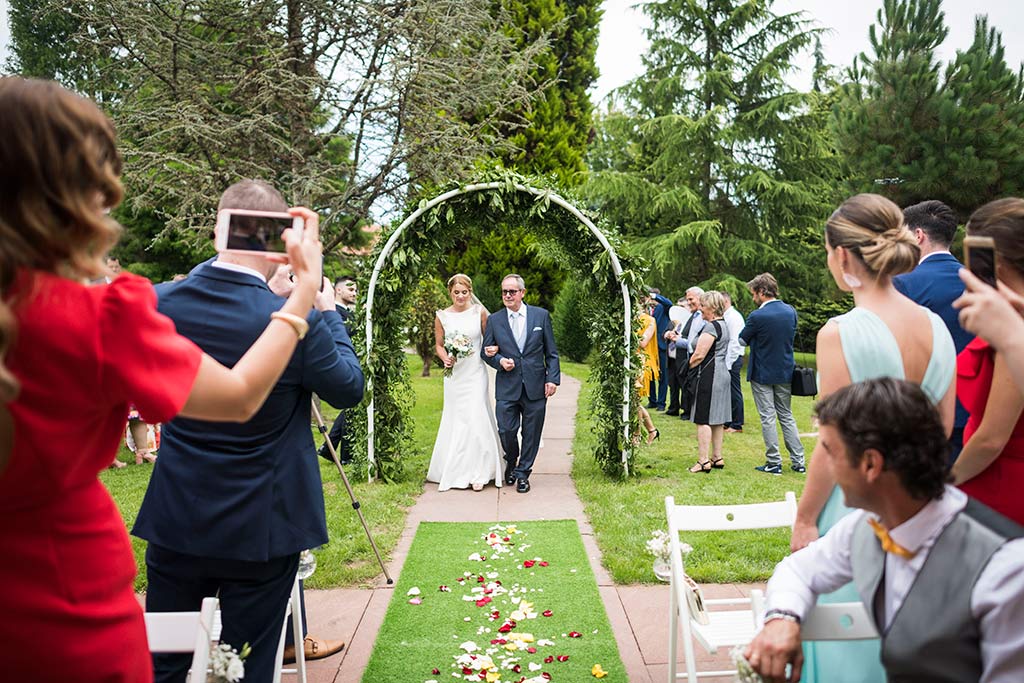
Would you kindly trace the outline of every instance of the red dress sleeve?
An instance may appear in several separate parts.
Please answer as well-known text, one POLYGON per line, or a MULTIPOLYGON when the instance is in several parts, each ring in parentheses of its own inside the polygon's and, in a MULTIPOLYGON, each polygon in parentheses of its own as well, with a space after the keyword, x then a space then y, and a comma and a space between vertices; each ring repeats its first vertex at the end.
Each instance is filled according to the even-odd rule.
POLYGON ((101 381, 106 392, 116 400, 123 400, 134 404, 145 421, 152 423, 166 422, 177 414, 185 404, 196 377, 203 352, 191 341, 177 333, 173 322, 156 310, 156 294, 149 280, 130 274, 122 274, 102 289, 99 316, 101 336, 101 381))

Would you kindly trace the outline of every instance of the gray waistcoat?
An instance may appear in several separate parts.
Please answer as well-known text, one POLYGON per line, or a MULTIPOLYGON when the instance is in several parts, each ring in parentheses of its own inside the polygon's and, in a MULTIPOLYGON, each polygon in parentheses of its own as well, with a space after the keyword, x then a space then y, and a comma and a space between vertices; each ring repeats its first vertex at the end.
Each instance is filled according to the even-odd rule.
MULTIPOLYGON (((887 631, 876 621, 876 626, 882 635, 881 657, 889 683, 978 683, 982 673, 979 628, 971 613, 970 600, 973 587, 992 556, 1006 541, 1024 535, 1024 529, 970 498, 966 506, 940 534, 887 631)), ((874 616, 874 599, 882 577, 885 554, 870 526, 866 522, 855 529, 852 541, 852 568, 854 583, 868 612, 874 616)))

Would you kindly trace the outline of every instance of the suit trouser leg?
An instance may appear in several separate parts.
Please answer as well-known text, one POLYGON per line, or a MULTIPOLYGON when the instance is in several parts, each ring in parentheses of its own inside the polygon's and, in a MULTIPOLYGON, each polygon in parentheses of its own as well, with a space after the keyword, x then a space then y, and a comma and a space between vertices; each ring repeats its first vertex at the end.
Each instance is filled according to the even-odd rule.
POLYGON ((730 370, 730 386, 731 394, 732 422, 726 427, 731 427, 735 429, 742 429, 744 422, 744 405, 741 380, 741 369, 744 357, 740 356, 733 364, 730 370))
POLYGON ((772 385, 774 396, 774 404, 776 413, 783 432, 783 438, 793 466, 804 466, 805 459, 803 446, 799 439, 797 426, 791 410, 791 386, 783 384, 772 385))
POLYGON ((781 466, 781 461, 777 428, 773 385, 764 385, 751 381, 750 386, 755 405, 761 422, 762 434, 766 453, 765 457, 768 464, 781 466))
MULTIPOLYGON (((179 553, 151 544, 146 553, 148 585, 147 592, 147 611, 198 611, 203 598, 218 594, 222 619, 221 640, 240 651, 246 642, 253 650, 245 664, 247 683, 267 683, 272 680, 284 616, 298 566, 298 554, 257 562, 203 558, 179 553)), ((154 655, 155 680, 161 683, 183 682, 192 656, 186 655, 154 655)))
POLYGON ((516 472, 517 479, 529 479, 538 451, 546 413, 546 398, 534 400, 529 399, 524 392, 520 399, 522 408, 523 424, 522 448, 516 472))
MULTIPOLYGON (((328 437, 333 445, 338 456, 340 462, 346 463, 351 461, 351 456, 347 441, 347 418, 343 409, 338 415, 329 430, 328 437)), ((333 461, 325 442, 318 451, 319 456, 329 461, 333 461)))
POLYGON ((677 358, 669 357, 667 361, 668 395, 666 412, 670 414, 673 413, 678 413, 680 405, 680 387, 679 378, 677 374, 677 358))
POLYGON ((659 364, 660 378, 658 381, 658 389, 656 406, 661 409, 665 409, 666 405, 666 397, 668 386, 668 364, 667 349, 659 349, 659 364))
POLYGON ((507 470, 514 470, 520 459, 519 431, 522 420, 522 411, 519 401, 496 400, 495 415, 499 434, 499 438, 504 451, 507 470))

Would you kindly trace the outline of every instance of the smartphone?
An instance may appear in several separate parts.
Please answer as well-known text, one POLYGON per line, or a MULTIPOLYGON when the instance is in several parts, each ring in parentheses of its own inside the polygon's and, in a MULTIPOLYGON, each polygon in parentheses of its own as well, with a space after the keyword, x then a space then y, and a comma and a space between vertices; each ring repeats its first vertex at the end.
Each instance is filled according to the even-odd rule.
POLYGON ((286 244, 282 236, 284 230, 291 228, 297 238, 301 240, 304 223, 303 218, 286 213, 236 209, 224 209, 218 212, 215 230, 215 247, 218 252, 234 252, 276 256, 286 253, 286 244))
POLYGON ((967 236, 964 240, 964 250, 965 266, 977 277, 992 287, 996 287, 996 252, 994 238, 979 236, 967 236))

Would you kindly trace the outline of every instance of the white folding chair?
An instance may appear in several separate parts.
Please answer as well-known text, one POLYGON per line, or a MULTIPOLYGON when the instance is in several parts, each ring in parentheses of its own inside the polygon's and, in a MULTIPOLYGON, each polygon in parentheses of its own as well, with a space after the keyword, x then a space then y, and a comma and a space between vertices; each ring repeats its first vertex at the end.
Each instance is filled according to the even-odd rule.
POLYGON ((679 531, 704 531, 758 529, 781 527, 791 528, 795 519, 797 506, 795 493, 787 492, 783 501, 767 503, 709 506, 676 505, 672 496, 666 497, 665 501, 669 532, 671 556, 668 683, 684 678, 690 683, 696 683, 698 675, 705 677, 722 677, 735 675, 735 669, 697 672, 693 644, 695 638, 709 653, 714 654, 720 648, 747 644, 752 640, 758 625, 758 613, 754 610, 752 598, 741 598, 704 600, 705 606, 748 605, 748 609, 707 611, 708 624, 701 624, 691 614, 680 547, 679 531), (680 620, 681 622, 687 673, 677 673, 677 644, 680 620))
POLYGON ((215 616, 219 602, 216 597, 208 597, 203 600, 200 612, 183 612, 145 613, 147 636, 150 651, 156 653, 193 653, 189 680, 195 683, 205 683, 210 654, 210 645, 215 616), (196 672, 203 672, 199 676, 196 672))

